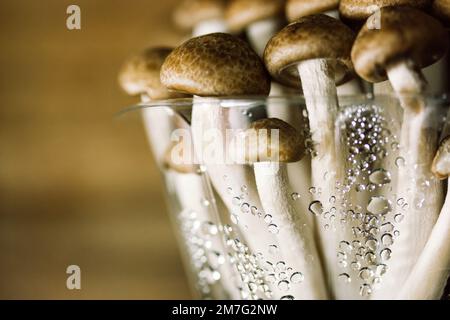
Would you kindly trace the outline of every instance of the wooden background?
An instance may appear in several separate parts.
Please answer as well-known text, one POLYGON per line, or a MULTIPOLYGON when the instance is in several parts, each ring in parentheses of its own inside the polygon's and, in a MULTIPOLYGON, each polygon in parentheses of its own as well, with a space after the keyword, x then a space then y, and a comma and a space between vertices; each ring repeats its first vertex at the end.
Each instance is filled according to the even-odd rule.
POLYGON ((171 26, 171 12, 176 1, 124 0, 43 0, 1 0, 0 6, 0 298, 69 298, 141 299, 190 298, 174 238, 165 209, 161 181, 148 149, 139 117, 135 114, 115 119, 114 113, 136 101, 125 96, 117 86, 117 70, 127 55, 147 45, 176 45, 181 37, 171 26), (66 8, 70 3, 81 6, 82 26, 81 31, 67 31, 66 26, 66 8), (82 272, 82 291, 66 290, 66 267, 72 264, 80 265, 82 272))

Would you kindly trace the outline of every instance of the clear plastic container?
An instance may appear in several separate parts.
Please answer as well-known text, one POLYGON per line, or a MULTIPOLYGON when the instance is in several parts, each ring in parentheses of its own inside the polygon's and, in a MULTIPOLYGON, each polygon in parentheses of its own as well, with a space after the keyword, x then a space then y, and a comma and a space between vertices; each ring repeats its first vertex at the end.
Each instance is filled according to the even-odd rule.
MULTIPOLYGON (((314 142, 318 132, 310 130, 311 119, 302 96, 293 95, 280 97, 198 98, 154 102, 127 109, 142 112, 153 148, 165 181, 169 207, 192 284, 200 299, 389 299, 397 298, 424 246, 442 207, 446 185, 431 174, 430 165, 441 138, 449 103, 447 97, 429 97, 425 99, 426 106, 420 117, 406 117, 398 99, 395 95, 339 97, 339 111, 332 116, 335 120, 331 136, 335 139, 318 145, 314 142), (230 154, 237 139, 254 122, 266 118, 278 118, 290 124, 303 134, 306 154, 300 161, 286 164, 283 169, 287 177, 279 186, 270 177, 255 177, 255 166, 239 161, 230 154), (200 159, 199 154, 208 149, 199 143, 199 134, 190 129, 191 117, 197 117, 193 124, 202 123, 203 129, 215 129, 202 138, 221 150, 208 151, 211 159, 200 159), (203 112, 212 108, 216 110, 213 115, 203 112), (334 158, 325 156, 334 149, 334 158), (290 205, 290 215, 282 210, 290 205), (203 111, 192 114, 194 108, 203 111)), ((323 123, 313 125, 322 133, 328 127, 323 123)))

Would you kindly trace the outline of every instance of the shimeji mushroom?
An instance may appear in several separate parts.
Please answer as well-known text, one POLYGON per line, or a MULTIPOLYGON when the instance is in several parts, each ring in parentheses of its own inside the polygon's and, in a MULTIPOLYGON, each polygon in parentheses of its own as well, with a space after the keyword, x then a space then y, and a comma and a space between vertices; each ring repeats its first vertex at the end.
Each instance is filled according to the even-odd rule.
POLYGON ((274 117, 253 122, 250 128, 238 137, 244 141, 240 144, 244 146, 246 161, 253 164, 258 192, 265 212, 273 215, 273 221, 280 227, 277 236, 283 259, 287 264, 301 272, 304 278, 300 286, 292 289, 296 299, 327 299, 327 294, 324 276, 314 237, 313 224, 305 212, 297 212, 290 197, 289 182, 286 163, 299 162, 305 154, 304 134, 285 122, 274 117))
MULTIPOLYGON (((337 19, 339 16, 338 10, 339 4, 339 0, 288 0, 286 4, 286 13, 287 17, 290 22, 294 22, 303 17, 316 14, 324 14, 337 19)), ((358 79, 355 78, 343 84, 338 87, 337 90, 339 96, 351 95, 360 94, 364 91, 362 85, 358 79)))
MULTIPOLYGON (((208 203, 212 197, 204 180, 198 166, 193 163, 193 154, 190 140, 171 144, 167 149, 164 156, 164 163, 166 176, 170 176, 173 179, 168 179, 167 186, 178 199, 181 212, 176 216, 181 220, 176 222, 183 225, 185 216, 195 221, 188 234, 182 235, 188 237, 192 236, 191 232, 195 232, 196 236, 201 238, 205 243, 210 241, 210 244, 202 249, 203 255, 198 258, 198 252, 192 253, 191 259, 198 259, 198 261, 191 261, 194 267, 208 271, 207 279, 213 292, 210 294, 215 298, 226 299, 235 298, 239 298, 239 294, 234 282, 230 280, 238 276, 233 271, 232 266, 226 262, 227 251, 219 233, 219 223, 217 214, 214 213, 215 208, 208 203), (219 286, 213 285, 219 281, 219 286), (202 263, 200 259, 207 259, 202 263), (206 268, 201 267, 205 264, 207 264, 206 268)), ((192 239, 182 239, 188 242, 192 239)), ((179 229, 183 229, 182 225, 179 229)), ((202 270, 197 270, 198 273, 202 270)), ((182 138, 185 139, 190 136, 182 138)))
POLYGON ((436 220, 442 203, 442 185, 434 179, 430 170, 437 143, 437 130, 432 126, 438 115, 438 108, 428 107, 423 94, 426 84, 420 69, 432 64, 444 55, 448 46, 446 32, 438 21, 419 10, 407 7, 385 7, 380 10, 381 29, 371 29, 367 22, 358 35, 352 50, 352 59, 357 73, 369 82, 379 82, 389 79, 403 109, 403 118, 400 137, 400 155, 398 163, 397 199, 404 201, 408 204, 403 221, 396 226, 399 234, 391 247, 392 255, 388 265, 388 271, 383 277, 381 287, 374 292, 374 297, 386 299, 395 296, 396 288, 404 284, 407 277, 422 250, 436 220))
POLYGON ((226 20, 231 31, 238 32, 245 30, 249 41, 251 45, 258 54, 262 56, 267 43, 274 34, 285 25, 284 10, 285 0, 230 0, 227 6, 225 13, 226 20))
MULTIPOLYGON (((124 91, 131 95, 141 95, 141 101, 146 102, 153 100, 160 100, 183 97, 183 95, 174 92, 170 92, 161 84, 159 75, 161 67, 165 59, 172 49, 164 47, 149 48, 138 54, 131 56, 124 64, 119 74, 119 82, 124 91)), ((142 111, 145 129, 158 165, 161 166, 163 157, 170 140, 170 136, 174 128, 173 121, 169 114, 171 109, 165 108, 144 108, 142 111)))
MULTIPOLYGON (((189 40, 176 49, 169 55, 161 69, 161 80, 169 89, 192 94, 194 95, 191 127, 193 136, 194 148, 198 161, 205 166, 213 186, 224 202, 231 215, 240 212, 239 205, 244 205, 247 212, 250 207, 262 212, 261 206, 255 183, 252 169, 248 165, 230 163, 226 154, 227 149, 227 141, 223 141, 226 132, 231 130, 231 136, 235 133, 232 129, 246 130, 251 120, 243 116, 238 105, 231 105, 226 108, 221 107, 220 100, 213 97, 252 95, 268 95, 270 88, 270 78, 261 60, 246 42, 232 35, 220 33, 215 33, 189 40), (229 120, 237 113, 242 121, 237 126, 229 120), (217 133, 223 135, 217 139, 217 133), (246 193, 243 199, 239 196, 246 193), (208 141, 211 136, 216 137, 208 141)), ((261 253, 267 258, 273 236, 268 230, 268 225, 262 220, 248 212, 236 215, 239 219, 238 225, 244 236, 251 250, 255 253, 261 253)))
MULTIPOLYGON (((370 16, 369 25, 372 29, 382 28, 379 13, 381 8, 388 7, 402 7, 406 6, 423 10, 427 10, 430 6, 433 0, 341 0, 339 9, 341 18, 346 21, 353 22, 359 25, 363 25, 370 16)), ((448 75, 446 66, 448 62, 446 58, 438 61, 432 65, 426 68, 422 71, 428 83, 427 89, 428 93, 433 95, 442 94, 447 91, 448 81, 448 75)), ((374 84, 374 92, 376 95, 391 94, 393 91, 388 81, 374 84)))
MULTIPOLYGON (((322 207, 324 212, 329 211, 333 205, 330 200, 335 194, 336 177, 340 170, 335 141, 335 119, 337 114, 338 104, 336 85, 344 82, 354 73, 350 57, 351 46, 354 40, 354 33, 340 21, 325 15, 315 15, 302 18, 298 21, 287 26, 271 39, 266 48, 264 57, 267 68, 273 77, 281 82, 291 86, 302 86, 308 112, 310 128, 314 147, 312 162, 312 182, 316 189, 321 189, 321 193, 316 193, 318 203, 317 207, 322 207)), ((326 230, 329 222, 324 219, 319 214, 318 219, 320 229, 321 247, 324 257, 327 260, 332 282, 337 281, 338 269, 336 253, 338 234, 342 229, 336 227, 336 233, 332 230, 326 230)))
MULTIPOLYGON (((285 0, 230 0, 225 11, 225 16, 229 26, 232 31, 239 32, 245 30, 250 44, 261 57, 269 40, 286 24, 284 15, 285 7, 285 0)), ((290 182, 293 188, 300 197, 296 203, 299 208, 307 208, 310 199, 308 191, 310 183, 310 162, 308 156, 304 161, 287 166, 291 178, 290 182)), ((287 102, 279 98, 277 99, 269 99, 266 107, 268 116, 281 119, 296 127, 303 127, 304 119, 301 108, 292 106, 287 102)), ((270 97, 277 97, 282 96, 292 90, 285 87, 275 82, 271 82, 270 97)))
POLYGON ((227 32, 227 26, 223 16, 225 7, 225 0, 185 0, 175 9, 173 17, 176 25, 183 29, 191 30, 193 37, 199 36, 215 32, 227 32))
MULTIPOLYGON (((423 250, 409 276, 396 297, 398 300, 411 299, 415 300, 424 299, 440 299, 450 273, 450 193, 448 190, 446 198, 438 219, 423 250)), ((450 175, 450 137, 446 137, 441 143, 432 164, 432 170, 438 179, 448 179, 450 175)))

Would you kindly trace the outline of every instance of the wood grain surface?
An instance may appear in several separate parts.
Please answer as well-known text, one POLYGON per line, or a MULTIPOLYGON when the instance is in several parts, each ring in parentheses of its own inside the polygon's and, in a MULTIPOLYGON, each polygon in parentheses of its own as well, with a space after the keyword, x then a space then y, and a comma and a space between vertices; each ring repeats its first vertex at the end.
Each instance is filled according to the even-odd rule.
POLYGON ((171 11, 177 1, 66 0, 1 0, 0 5, 0 265, 0 298, 38 299, 93 299, 146 299, 191 298, 165 207, 161 179, 149 152, 140 119, 137 114, 117 118, 114 113, 137 101, 122 93, 117 84, 117 71, 127 55, 148 45, 176 45, 181 37, 171 25, 171 11), (82 289, 71 291, 66 288, 66 267, 72 264, 80 265, 82 273, 82 289), (66 27, 66 8, 71 3, 81 7, 82 30, 69 31, 66 27))

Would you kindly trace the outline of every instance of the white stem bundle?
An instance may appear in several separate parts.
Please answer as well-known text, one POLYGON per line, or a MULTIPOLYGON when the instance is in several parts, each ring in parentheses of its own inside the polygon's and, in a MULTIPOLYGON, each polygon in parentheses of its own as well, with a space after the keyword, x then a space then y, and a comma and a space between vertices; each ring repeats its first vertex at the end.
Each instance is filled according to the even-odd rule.
MULTIPOLYGON (((312 199, 309 189, 311 185, 311 159, 308 153, 301 161, 287 164, 289 182, 293 191, 297 194, 299 198, 295 202, 295 206, 301 213, 308 212, 308 207, 312 200, 312 199)), ((267 104, 267 114, 268 118, 277 118, 286 122, 299 131, 303 131, 306 126, 304 122, 305 120, 300 107, 283 100, 270 100, 267 104)), ((285 93, 282 86, 272 82, 270 96, 281 96, 285 93)), ((314 220, 311 215, 308 219, 314 220)))
MULTIPOLYGON (((170 116, 168 108, 156 108, 151 107, 142 109, 142 116, 147 137, 149 143, 154 157, 159 168, 162 167, 164 155, 170 143, 170 137, 175 127, 173 122, 173 118, 170 116)), ((144 93, 141 97, 141 103, 150 102, 150 98, 144 93)))
MULTIPOLYGON (((301 62, 298 66, 298 70, 302 83, 303 91, 309 116, 309 121, 312 138, 314 145, 314 153, 311 161, 312 171, 312 185, 316 190, 316 200, 320 201, 324 212, 329 212, 332 206, 330 199, 335 195, 336 177, 339 171, 336 153, 335 134, 335 120, 337 113, 338 105, 334 67, 331 62, 325 59, 315 59, 301 62)), ((317 216, 318 232, 320 239, 322 254, 328 268, 328 277, 333 286, 332 294, 337 295, 338 287, 337 278, 338 274, 337 245, 340 240, 339 234, 341 230, 339 226, 334 230, 331 222, 326 220, 321 215, 317 216)), ((336 204, 340 201, 336 199, 336 204)))
POLYGON ((279 230, 277 234, 278 241, 281 245, 280 249, 282 253, 285 263, 293 268, 295 272, 301 280, 301 283, 296 283, 295 279, 291 279, 291 291, 295 299, 327 299, 328 297, 321 263, 315 243, 314 232, 311 224, 311 220, 307 217, 305 212, 297 213, 289 198, 290 191, 288 185, 289 184, 286 164, 281 163, 261 162, 254 164, 256 182, 258 190, 263 206, 265 212, 272 214, 274 223, 278 226, 279 230), (297 272, 302 273, 299 276, 297 272))
POLYGON ((404 284, 425 245, 438 216, 443 196, 441 183, 435 179, 431 172, 431 164, 436 151, 437 139, 437 130, 426 125, 434 123, 433 119, 436 115, 436 111, 432 108, 426 108, 426 103, 422 95, 425 85, 422 74, 414 69, 412 63, 405 61, 391 66, 388 70, 388 77, 394 90, 398 94, 400 102, 404 110, 403 120, 400 137, 400 156, 397 160, 398 170, 397 188, 396 197, 407 204, 403 221, 397 225, 398 236, 391 247, 392 257, 387 263, 388 269, 382 280, 381 287, 374 292, 374 299, 385 299, 394 298, 399 286, 404 284))
MULTIPOLYGON (((300 196, 295 206, 303 212, 307 212, 308 207, 311 199, 309 192, 309 187, 311 184, 311 169, 309 156, 301 161, 296 163, 288 164, 289 179, 294 191, 300 196)), ((250 43, 256 52, 263 57, 264 50, 268 42, 276 33, 280 29, 282 21, 278 18, 269 18, 250 24, 247 29, 247 33, 250 43)), ((302 110, 298 107, 282 101, 269 101, 267 104, 267 113, 269 118, 278 118, 301 130, 304 128, 302 110)), ((270 96, 282 96, 285 92, 284 88, 280 85, 272 82, 270 96)))
POLYGON ((199 228, 199 236, 204 237, 203 234, 202 226, 209 226, 212 232, 204 238, 205 241, 212 241, 209 250, 211 254, 207 255, 206 258, 212 258, 216 261, 207 261, 214 264, 210 266, 220 272, 221 278, 216 280, 221 285, 217 286, 211 286, 214 290, 213 294, 214 298, 225 299, 240 299, 239 293, 233 281, 238 276, 226 261, 226 250, 219 234, 219 224, 218 217, 213 211, 215 208, 209 205, 205 205, 210 197, 205 187, 204 182, 201 176, 195 173, 181 173, 169 171, 166 176, 174 190, 174 194, 177 195, 182 212, 190 212, 195 214, 195 220, 200 224, 199 228), (217 252, 220 256, 215 256, 217 252))
MULTIPOLYGON (((235 124, 225 123, 228 117, 223 115, 224 109, 216 102, 198 97, 194 97, 194 101, 192 113, 192 130, 195 153, 201 164, 206 166, 207 172, 213 186, 226 206, 230 214, 239 220, 237 226, 252 253, 261 253, 267 261, 272 255, 270 251, 270 245, 279 246, 274 235, 269 232, 268 224, 263 220, 262 206, 257 191, 253 169, 249 165, 235 164, 228 164, 225 153, 215 159, 208 157, 205 150, 212 149, 226 151, 226 142, 213 140, 212 144, 206 142, 209 132, 223 134, 229 129, 246 129, 250 123, 241 115, 243 123, 235 124), (241 211, 244 204, 245 212, 241 211)), ((284 293, 275 287, 271 288, 276 297, 282 297, 284 293)))
POLYGON ((445 286, 450 274, 450 193, 448 191, 445 202, 438 219, 420 256, 412 271, 396 297, 397 299, 404 300, 408 299, 411 300, 440 299, 442 295, 445 286))

